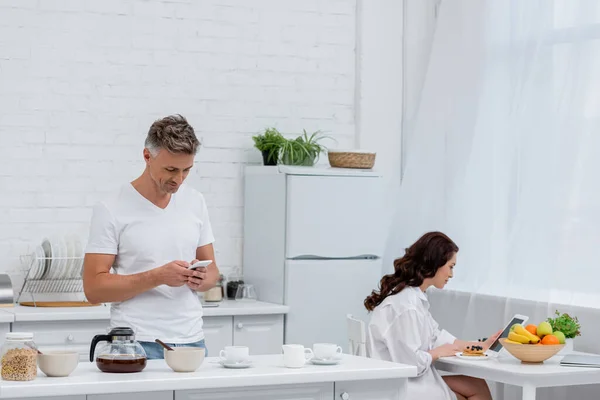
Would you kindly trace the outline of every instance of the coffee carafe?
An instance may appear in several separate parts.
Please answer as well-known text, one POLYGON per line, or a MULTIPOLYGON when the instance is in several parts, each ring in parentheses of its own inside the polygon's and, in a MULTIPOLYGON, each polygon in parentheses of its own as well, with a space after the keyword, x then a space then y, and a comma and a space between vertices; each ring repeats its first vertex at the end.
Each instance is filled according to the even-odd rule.
POLYGON ((96 335, 92 341, 90 351, 90 362, 94 361, 95 348, 99 342, 103 341, 108 342, 101 347, 96 356, 96 365, 102 372, 123 373, 141 372, 147 364, 147 356, 142 346, 135 340, 135 336, 133 330, 128 327, 115 327, 106 335, 96 335))

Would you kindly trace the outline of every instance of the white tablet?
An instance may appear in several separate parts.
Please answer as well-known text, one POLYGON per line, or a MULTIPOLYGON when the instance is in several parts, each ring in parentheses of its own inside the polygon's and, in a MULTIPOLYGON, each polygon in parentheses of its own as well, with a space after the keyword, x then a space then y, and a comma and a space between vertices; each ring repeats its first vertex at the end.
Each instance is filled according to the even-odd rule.
POLYGON ((515 324, 519 324, 524 325, 526 321, 527 321, 529 317, 522 315, 517 314, 512 317, 510 322, 506 326, 502 333, 496 341, 492 344, 488 350, 492 356, 495 352, 496 356, 503 348, 503 347, 499 340, 501 338, 507 338, 511 327, 515 324))
POLYGON ((206 267, 212 263, 214 261, 210 260, 201 260, 203 261, 199 261, 190 266, 189 269, 196 269, 202 267, 206 267))

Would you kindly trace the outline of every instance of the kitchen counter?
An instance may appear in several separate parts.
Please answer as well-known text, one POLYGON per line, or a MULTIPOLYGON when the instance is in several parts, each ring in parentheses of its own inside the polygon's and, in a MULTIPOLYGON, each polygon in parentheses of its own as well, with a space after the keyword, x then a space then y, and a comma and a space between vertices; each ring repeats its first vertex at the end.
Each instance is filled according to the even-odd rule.
POLYGON ((150 360, 144 372, 132 374, 113 374, 100 372, 94 363, 82 362, 68 378, 48 378, 41 371, 35 380, 27 382, 1 381, 0 398, 19 398, 72 396, 79 399, 111 398, 110 394, 115 394, 114 398, 141 399, 151 394, 162 399, 156 392, 165 391, 165 398, 190 399, 258 399, 304 398, 333 399, 334 392, 342 388, 349 393, 352 388, 358 391, 355 396, 348 397, 354 400, 378 398, 382 400, 404 398, 399 396, 405 389, 406 378, 416 376, 416 367, 344 354, 341 363, 333 366, 319 366, 308 364, 304 368, 290 369, 283 366, 281 355, 252 356, 253 366, 247 369, 227 369, 218 364, 218 358, 208 357, 195 373, 174 373, 163 360, 150 360), (319 390, 319 398, 313 392, 311 397, 301 397, 298 390, 319 390), (261 395, 257 396, 258 387, 262 387, 261 395), (389 390, 391 394, 384 397, 384 392, 389 390), (291 397, 287 391, 291 391, 296 397, 291 397), (100 398, 88 395, 105 395, 100 398), (129 393, 118 398, 119 393, 129 393), (360 391, 367 393, 361 397, 360 391))
MULTIPOLYGON (((28 307, 19 305, 9 308, 0 308, 0 322, 17 322, 85 320, 98 320, 110 318, 110 304, 103 304, 98 306, 84 307, 28 307)), ((250 302, 241 302, 233 300, 226 300, 220 303, 219 307, 203 307, 204 317, 219 316, 262 315, 284 314, 288 313, 290 307, 286 306, 258 301, 250 302)))

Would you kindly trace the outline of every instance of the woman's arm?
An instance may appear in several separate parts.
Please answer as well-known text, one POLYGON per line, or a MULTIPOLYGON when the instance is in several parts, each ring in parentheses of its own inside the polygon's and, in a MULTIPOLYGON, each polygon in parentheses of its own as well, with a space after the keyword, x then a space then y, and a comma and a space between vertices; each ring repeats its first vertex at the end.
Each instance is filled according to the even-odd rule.
POLYGON ((408 310, 397 316, 384 335, 385 341, 391 356, 392 361, 405 363, 417 366, 417 375, 420 376, 427 372, 433 362, 441 357, 452 356, 458 351, 453 344, 445 344, 430 350, 422 350, 427 347, 431 339, 429 328, 426 329, 426 317, 415 310, 408 310))

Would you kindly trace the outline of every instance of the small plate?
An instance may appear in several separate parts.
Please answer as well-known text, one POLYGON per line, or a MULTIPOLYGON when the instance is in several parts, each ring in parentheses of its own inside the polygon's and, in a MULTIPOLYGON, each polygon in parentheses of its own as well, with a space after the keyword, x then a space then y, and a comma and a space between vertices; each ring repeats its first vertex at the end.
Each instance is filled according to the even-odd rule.
POLYGON ((309 361, 313 364, 318 365, 334 365, 338 364, 341 360, 340 358, 320 359, 316 358, 313 358, 309 361))
POLYGON ((476 361, 487 360, 490 358, 489 355, 485 354, 482 356, 464 356, 463 357, 462 352, 458 352, 454 355, 457 355, 455 356, 464 360, 469 360, 476 361))
POLYGON ((228 368, 239 369, 248 368, 252 366, 252 361, 249 360, 241 362, 231 362, 223 360, 218 361, 223 367, 228 368))

